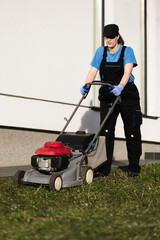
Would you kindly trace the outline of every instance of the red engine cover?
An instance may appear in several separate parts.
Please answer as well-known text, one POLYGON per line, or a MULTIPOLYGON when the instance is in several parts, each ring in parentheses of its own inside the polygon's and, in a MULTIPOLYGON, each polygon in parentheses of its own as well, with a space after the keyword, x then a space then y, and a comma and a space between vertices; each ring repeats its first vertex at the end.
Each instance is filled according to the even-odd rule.
POLYGON ((55 142, 49 141, 51 142, 46 142, 44 145, 44 147, 37 149, 35 153, 39 155, 64 155, 71 154, 71 152, 70 148, 66 146, 61 142, 55 142))

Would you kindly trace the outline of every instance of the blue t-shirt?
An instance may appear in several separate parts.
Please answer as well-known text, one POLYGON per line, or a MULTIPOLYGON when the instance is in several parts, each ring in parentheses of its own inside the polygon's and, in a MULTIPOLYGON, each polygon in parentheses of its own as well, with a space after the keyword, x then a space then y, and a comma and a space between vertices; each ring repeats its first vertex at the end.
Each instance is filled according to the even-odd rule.
MULTIPOLYGON (((126 47, 124 53, 124 60, 123 58, 124 66, 128 63, 133 63, 133 67, 135 67, 137 66, 137 62, 132 48, 130 47, 126 47)), ((96 52, 94 57, 93 58, 91 62, 91 66, 92 66, 98 69, 99 71, 101 63, 101 62, 103 58, 104 48, 104 46, 100 47, 99 47, 96 52)), ((120 44, 120 46, 117 52, 111 54, 107 48, 107 57, 106 61, 109 62, 118 62, 121 52, 123 45, 120 44)), ((133 82, 134 81, 134 77, 132 73, 129 80, 129 82, 133 82)))

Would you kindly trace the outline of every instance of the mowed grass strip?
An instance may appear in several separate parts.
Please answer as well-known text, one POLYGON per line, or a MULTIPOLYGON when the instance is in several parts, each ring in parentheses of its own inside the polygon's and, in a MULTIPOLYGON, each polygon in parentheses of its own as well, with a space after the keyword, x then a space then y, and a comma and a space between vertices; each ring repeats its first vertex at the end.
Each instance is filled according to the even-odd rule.
POLYGON ((0 182, 0 239, 13 240, 19 239, 30 240, 34 239, 51 240, 62 240, 66 239, 71 240, 87 239, 104 240, 141 240, 160 239, 160 164, 147 165, 142 167, 142 171, 139 177, 133 178, 128 178, 127 173, 119 169, 112 170, 110 175, 106 177, 95 178, 91 185, 84 185, 77 187, 63 189, 57 192, 52 192, 47 188, 41 186, 37 187, 29 186, 22 186, 18 188, 14 187, 12 179, 0 182))

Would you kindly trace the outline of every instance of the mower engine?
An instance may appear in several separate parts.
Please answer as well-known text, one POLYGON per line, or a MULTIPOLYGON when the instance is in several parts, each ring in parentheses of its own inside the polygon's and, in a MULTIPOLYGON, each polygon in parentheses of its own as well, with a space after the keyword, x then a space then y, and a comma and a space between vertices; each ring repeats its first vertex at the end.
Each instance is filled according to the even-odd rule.
POLYGON ((72 156, 72 153, 69 147, 65 146, 62 142, 46 142, 44 146, 44 147, 37 149, 35 153, 37 154, 31 157, 31 163, 32 167, 36 169, 41 172, 43 172, 50 173, 64 170, 68 167, 70 160, 72 156))

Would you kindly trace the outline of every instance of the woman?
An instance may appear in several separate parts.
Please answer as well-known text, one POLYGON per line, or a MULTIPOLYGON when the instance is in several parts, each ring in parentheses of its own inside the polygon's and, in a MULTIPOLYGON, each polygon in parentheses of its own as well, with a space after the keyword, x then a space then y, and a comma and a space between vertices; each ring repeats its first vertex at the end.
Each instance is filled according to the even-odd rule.
POLYGON ((86 79, 85 84, 81 89, 81 94, 89 93, 89 87, 86 83, 91 83, 95 78, 99 69, 100 73, 101 81, 112 84, 114 86, 113 89, 106 86, 102 86, 99 91, 100 109, 100 117, 101 123, 108 112, 109 108, 116 98, 117 96, 121 95, 121 102, 115 106, 114 111, 108 119, 102 132, 102 135, 106 136, 107 162, 106 160, 102 169, 101 167, 101 173, 106 176, 110 173, 113 155, 114 146, 115 128, 117 118, 120 112, 124 125, 124 129, 128 154, 129 165, 128 170, 129 176, 132 177, 138 176, 140 172, 140 168, 139 164, 141 153, 141 137, 140 126, 142 122, 142 117, 140 105, 140 101, 139 94, 137 88, 134 83, 134 77, 132 74, 133 67, 137 67, 137 62, 133 51, 131 47, 123 46, 124 42, 119 32, 119 27, 115 24, 109 24, 104 27, 104 32, 103 32, 106 43, 107 46, 98 48, 93 59, 91 63, 91 67, 89 71, 86 79))

